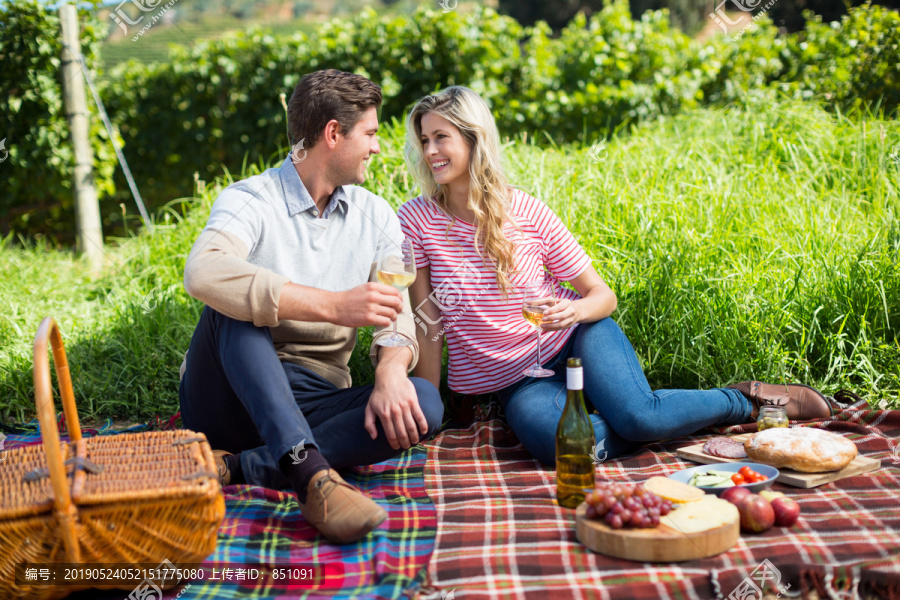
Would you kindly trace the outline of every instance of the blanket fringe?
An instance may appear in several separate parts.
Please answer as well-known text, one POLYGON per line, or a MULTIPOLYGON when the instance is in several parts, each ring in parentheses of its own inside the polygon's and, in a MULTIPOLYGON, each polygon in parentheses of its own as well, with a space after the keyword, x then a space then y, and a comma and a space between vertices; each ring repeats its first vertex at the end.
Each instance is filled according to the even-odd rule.
POLYGON ((882 582, 874 581, 860 582, 858 574, 854 572, 853 580, 842 579, 836 581, 832 572, 824 573, 814 569, 805 569, 800 571, 800 586, 803 598, 809 598, 813 591, 820 599, 839 600, 851 600, 876 598, 880 600, 900 600, 900 581, 882 582))

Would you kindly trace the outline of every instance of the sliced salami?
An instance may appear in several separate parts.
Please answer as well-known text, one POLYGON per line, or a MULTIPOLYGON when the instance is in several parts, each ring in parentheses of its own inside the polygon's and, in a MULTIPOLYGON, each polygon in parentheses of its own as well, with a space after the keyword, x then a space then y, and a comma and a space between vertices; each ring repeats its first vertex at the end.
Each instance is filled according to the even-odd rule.
POLYGON ((747 456, 742 443, 726 437, 717 437, 711 439, 704 444, 703 452, 712 456, 723 458, 746 458, 747 456))

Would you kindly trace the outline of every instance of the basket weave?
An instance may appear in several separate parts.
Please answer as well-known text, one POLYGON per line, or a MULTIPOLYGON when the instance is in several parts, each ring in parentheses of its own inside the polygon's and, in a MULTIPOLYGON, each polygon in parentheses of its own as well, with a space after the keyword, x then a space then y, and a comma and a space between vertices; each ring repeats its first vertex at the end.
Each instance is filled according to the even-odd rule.
MULTIPOLYGON (((0 465, 0 599, 54 600, 92 585, 16 585, 14 575, 16 563, 80 563, 95 566, 116 563, 155 565, 166 559, 175 564, 200 563, 215 550, 217 533, 226 511, 211 449, 203 434, 187 430, 149 432, 82 438, 63 341, 56 322, 48 317, 41 322, 34 344, 34 376, 36 405, 43 445, 31 445, 7 451, 0 465), (48 358, 48 338, 51 344, 70 442, 61 442, 57 429, 48 358), (50 476, 28 481, 25 474, 40 475, 39 469, 48 470, 50 476), (85 460, 65 462, 75 456, 85 460)), ((104 585, 104 589, 133 589, 136 585, 104 585)))

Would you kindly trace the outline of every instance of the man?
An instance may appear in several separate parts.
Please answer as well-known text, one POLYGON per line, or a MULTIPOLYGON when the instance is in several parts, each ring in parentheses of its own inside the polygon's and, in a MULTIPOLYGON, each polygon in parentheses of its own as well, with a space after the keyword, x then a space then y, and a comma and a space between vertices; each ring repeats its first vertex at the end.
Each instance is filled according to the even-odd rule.
POLYGON ((205 433, 215 451, 222 485, 241 482, 275 488, 294 488, 304 517, 332 542, 347 543, 361 538, 387 518, 383 508, 344 481, 335 469, 384 461, 438 431, 444 411, 438 391, 430 382, 406 376, 416 363, 418 351, 407 293, 372 280, 378 253, 400 245, 403 238, 398 218, 385 200, 353 184, 364 183, 368 157, 379 152, 377 111, 382 99, 380 88, 365 77, 328 69, 304 76, 293 91, 288 108, 288 127, 295 149, 281 166, 229 186, 215 201, 207 225, 196 241, 185 265, 186 292, 206 304, 187 353, 179 393, 184 426, 205 433), (374 385, 352 387, 347 364, 356 342, 356 327, 376 325, 375 340, 389 333, 394 320, 411 345, 395 349, 373 344, 369 355, 376 367, 374 385))

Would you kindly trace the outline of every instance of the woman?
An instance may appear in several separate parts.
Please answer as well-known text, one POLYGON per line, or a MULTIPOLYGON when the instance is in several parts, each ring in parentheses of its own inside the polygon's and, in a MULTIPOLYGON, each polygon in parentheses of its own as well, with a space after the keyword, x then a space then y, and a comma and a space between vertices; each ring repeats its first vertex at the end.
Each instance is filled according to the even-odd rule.
POLYGON ((789 417, 800 420, 830 415, 829 403, 812 388, 744 382, 731 389, 651 391, 631 344, 611 317, 618 300, 566 226, 542 202, 508 185, 501 166, 499 136, 488 106, 474 91, 457 85, 420 99, 407 119, 406 158, 422 195, 404 204, 398 211, 402 226, 415 251, 418 272, 409 294, 421 320, 418 335, 420 355, 414 374, 439 385, 444 335, 449 351, 449 388, 462 394, 496 394, 509 424, 531 454, 546 464, 555 465, 555 430, 566 399, 565 360, 572 355, 583 358, 585 394, 596 438, 610 459, 633 451, 643 443, 687 435, 705 427, 743 423, 755 418, 760 402, 775 401, 786 404, 789 417), (544 365, 556 373, 548 378, 525 377, 522 372, 534 363, 537 349, 535 330, 522 316, 523 287, 539 279, 551 287, 555 298, 543 316, 541 346, 544 365), (568 280, 577 293, 559 285, 568 280))

